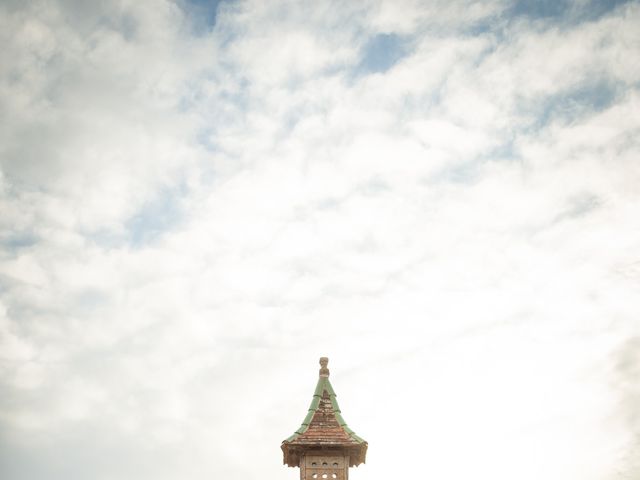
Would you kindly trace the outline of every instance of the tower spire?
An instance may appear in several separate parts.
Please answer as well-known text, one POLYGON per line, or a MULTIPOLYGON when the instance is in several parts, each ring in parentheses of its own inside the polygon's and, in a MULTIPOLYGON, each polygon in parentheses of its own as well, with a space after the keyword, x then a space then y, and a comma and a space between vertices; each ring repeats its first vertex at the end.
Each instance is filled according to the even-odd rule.
POLYGON ((291 467, 300 467, 300 480, 323 479, 321 478, 344 480, 348 479, 348 468, 364 463, 368 446, 367 442, 350 429, 343 418, 337 401, 335 392, 329 380, 328 357, 321 357, 318 382, 307 414, 300 427, 294 434, 282 442, 283 463, 291 467))

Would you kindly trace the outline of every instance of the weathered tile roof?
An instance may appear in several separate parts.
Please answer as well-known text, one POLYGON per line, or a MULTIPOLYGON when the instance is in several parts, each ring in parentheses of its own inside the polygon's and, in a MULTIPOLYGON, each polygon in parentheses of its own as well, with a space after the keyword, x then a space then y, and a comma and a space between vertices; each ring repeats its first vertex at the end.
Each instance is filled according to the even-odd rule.
POLYGON ((328 359, 322 357, 321 364, 320 377, 317 384, 309 410, 299 429, 282 443, 282 449, 284 453, 284 463, 290 466, 298 466, 300 453, 311 449, 346 450, 350 457, 350 467, 364 462, 367 448, 367 442, 350 429, 343 418, 337 401, 335 392, 329 380, 329 371, 326 367, 328 359))

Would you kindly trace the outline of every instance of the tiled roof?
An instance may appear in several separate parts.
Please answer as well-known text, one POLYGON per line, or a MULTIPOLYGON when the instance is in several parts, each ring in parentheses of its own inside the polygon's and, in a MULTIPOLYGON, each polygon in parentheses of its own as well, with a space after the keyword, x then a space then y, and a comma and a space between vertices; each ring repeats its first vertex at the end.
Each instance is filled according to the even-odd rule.
POLYGON ((290 466, 298 466, 300 453, 311 448, 347 450, 350 457, 350 465, 357 465, 365 461, 367 442, 350 429, 343 418, 332 386, 328 378, 329 372, 326 366, 327 359, 323 358, 320 362, 323 366, 308 412, 300 427, 293 435, 283 441, 282 446, 284 454, 284 462, 290 466))

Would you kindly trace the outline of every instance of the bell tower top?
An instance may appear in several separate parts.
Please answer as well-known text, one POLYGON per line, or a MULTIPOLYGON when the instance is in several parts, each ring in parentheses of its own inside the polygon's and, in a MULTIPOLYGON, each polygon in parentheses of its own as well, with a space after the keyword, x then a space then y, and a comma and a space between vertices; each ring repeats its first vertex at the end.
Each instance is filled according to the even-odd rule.
POLYGON ((291 467, 299 467, 301 480, 319 479, 323 478, 343 480, 348 478, 348 468, 361 464, 365 462, 368 443, 349 428, 343 417, 337 401, 335 392, 329 380, 328 357, 320 357, 320 363, 319 378, 307 414, 298 430, 288 438, 282 442, 281 448, 283 452, 283 463, 291 467))

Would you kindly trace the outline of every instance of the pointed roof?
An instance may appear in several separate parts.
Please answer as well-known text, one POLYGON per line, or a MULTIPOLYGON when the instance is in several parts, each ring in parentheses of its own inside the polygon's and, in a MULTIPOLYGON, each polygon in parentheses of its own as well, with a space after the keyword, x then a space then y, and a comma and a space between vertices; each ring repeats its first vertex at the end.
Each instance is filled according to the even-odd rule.
POLYGON ((329 380, 328 358, 322 357, 320 361, 321 368, 318 382, 307 414, 300 427, 295 433, 281 443, 284 456, 284 463, 292 467, 299 466, 300 454, 311 449, 336 450, 346 451, 350 458, 350 466, 355 466, 365 462, 367 442, 350 429, 343 418, 337 401, 335 392, 329 380))

